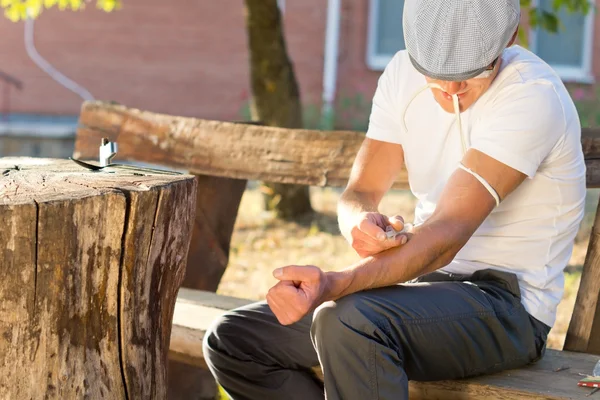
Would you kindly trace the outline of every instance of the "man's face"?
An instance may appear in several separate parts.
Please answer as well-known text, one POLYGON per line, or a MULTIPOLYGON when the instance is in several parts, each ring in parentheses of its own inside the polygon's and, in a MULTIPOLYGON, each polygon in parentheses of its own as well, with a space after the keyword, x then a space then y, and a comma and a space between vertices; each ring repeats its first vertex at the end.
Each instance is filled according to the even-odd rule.
POLYGON ((466 110, 480 98, 488 89, 498 73, 501 59, 497 59, 499 60, 491 67, 489 76, 483 78, 479 77, 472 78, 464 81, 446 81, 433 79, 426 76, 427 83, 434 83, 440 86, 443 90, 435 88, 431 88, 433 94, 435 99, 444 110, 449 113, 454 113, 454 109, 452 97, 453 93, 458 95, 460 110, 462 112, 466 110))

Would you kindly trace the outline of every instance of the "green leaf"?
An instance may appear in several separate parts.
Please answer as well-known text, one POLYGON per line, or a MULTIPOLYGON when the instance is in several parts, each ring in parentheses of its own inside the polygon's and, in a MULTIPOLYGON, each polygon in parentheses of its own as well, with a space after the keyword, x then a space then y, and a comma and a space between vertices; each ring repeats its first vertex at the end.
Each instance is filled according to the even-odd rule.
POLYGON ((564 2, 564 0, 553 0, 552 5, 552 9, 554 12, 558 12, 560 8, 564 2))
POLYGON ((97 8, 99 8, 107 12, 109 12, 120 9, 121 7, 121 1, 119 0, 98 0, 97 3, 97 8))
POLYGON ((72 10, 78 10, 82 8, 82 6, 83 2, 80 0, 70 0, 70 6, 72 10))
POLYGON ((541 18, 541 26, 548 31, 554 33, 558 33, 559 21, 556 15, 553 13, 545 11, 542 11, 541 18))
POLYGON ((539 19, 540 19, 538 10, 536 9, 538 8, 533 8, 529 10, 529 19, 530 25, 532 28, 536 28, 539 24, 539 19))
POLYGON ((518 32, 518 36, 519 44, 524 47, 527 48, 529 47, 529 44, 526 30, 524 29, 519 29, 518 32))
POLYGON ((521 7, 526 8, 526 7, 530 7, 531 5, 531 0, 520 0, 520 3, 521 7))
MULTIPOLYGON (((5 0, 0 0, 0 8, 4 9, 4 13, 5 17, 14 22, 26 19, 28 14, 33 18, 39 16, 44 9, 56 7, 62 10, 71 10, 75 11, 84 9, 87 1, 92 1, 90 0, 5 0)), ((122 5, 120 0, 97 0, 96 4, 98 8, 108 12, 120 9, 122 5)))
POLYGON ((27 0, 25 5, 28 12, 29 17, 34 18, 34 19, 38 17, 42 10, 42 6, 41 1, 37 0, 27 0))
POLYGON ((13 22, 17 22, 20 20, 26 19, 27 15, 27 8, 25 3, 23 3, 19 0, 17 0, 10 5, 5 11, 5 16, 13 22))

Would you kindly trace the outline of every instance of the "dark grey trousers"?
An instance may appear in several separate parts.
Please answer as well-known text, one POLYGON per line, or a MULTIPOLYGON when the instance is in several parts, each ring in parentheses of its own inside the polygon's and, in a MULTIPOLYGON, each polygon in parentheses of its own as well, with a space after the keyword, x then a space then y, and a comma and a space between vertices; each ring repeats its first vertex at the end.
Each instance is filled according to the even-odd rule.
POLYGON ((537 361, 543 354, 549 327, 529 315, 522 306, 516 277, 512 274, 483 269, 468 277, 436 272, 423 277, 416 282, 356 293, 322 305, 313 314, 290 326, 280 325, 266 303, 261 302, 231 311, 215 322, 207 333, 203 344, 206 361, 216 379, 233 399, 275 400, 350 399, 368 400, 391 399, 408 399, 408 380, 425 381, 462 378, 519 367, 537 361), (322 365, 324 376, 324 387, 315 377, 309 368, 322 365))

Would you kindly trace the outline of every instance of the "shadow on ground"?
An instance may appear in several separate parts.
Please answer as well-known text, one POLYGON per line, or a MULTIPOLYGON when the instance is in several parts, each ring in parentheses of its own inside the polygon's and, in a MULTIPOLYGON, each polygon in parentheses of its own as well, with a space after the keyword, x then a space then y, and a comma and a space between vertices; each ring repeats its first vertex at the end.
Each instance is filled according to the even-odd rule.
POLYGON ((169 384, 167 400, 215 400, 217 393, 217 388, 214 379, 208 370, 198 368, 185 364, 169 360, 169 384))

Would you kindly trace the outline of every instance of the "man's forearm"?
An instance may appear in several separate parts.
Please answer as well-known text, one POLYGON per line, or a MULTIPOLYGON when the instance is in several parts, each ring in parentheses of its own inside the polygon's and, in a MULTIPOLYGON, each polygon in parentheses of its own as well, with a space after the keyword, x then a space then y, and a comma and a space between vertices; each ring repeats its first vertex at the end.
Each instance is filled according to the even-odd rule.
POLYGON ((408 243, 403 246, 391 249, 373 256, 361 260, 356 264, 341 272, 329 272, 331 285, 330 290, 331 296, 330 301, 355 292, 402 283, 413 279, 426 273, 434 271, 448 264, 472 234, 459 225, 442 221, 431 221, 417 228, 408 243))

